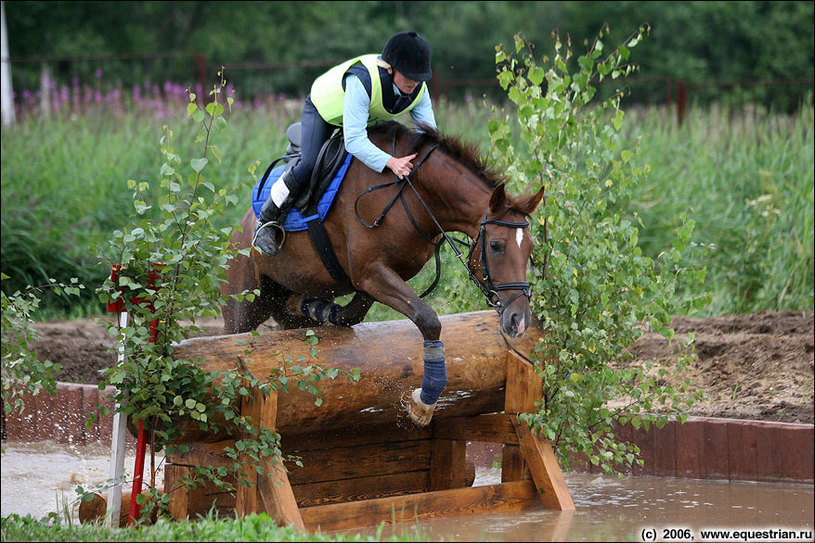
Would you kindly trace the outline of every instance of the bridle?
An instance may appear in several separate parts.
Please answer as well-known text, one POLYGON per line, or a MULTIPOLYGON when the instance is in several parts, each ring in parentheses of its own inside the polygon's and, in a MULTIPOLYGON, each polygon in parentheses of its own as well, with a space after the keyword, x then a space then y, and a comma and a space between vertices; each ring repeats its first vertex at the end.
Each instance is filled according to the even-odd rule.
POLYGON ((489 271, 487 258, 485 230, 487 223, 509 228, 526 228, 530 226, 528 220, 521 222, 516 222, 500 220, 488 220, 486 211, 480 225, 478 235, 470 246, 468 257, 468 262, 472 260, 472 254, 479 240, 481 248, 480 260, 482 273, 484 280, 483 284, 477 280, 473 271, 468 264, 469 277, 480 289, 487 299, 488 304, 501 314, 505 308, 512 304, 520 295, 524 295, 531 300, 531 287, 528 281, 509 282, 497 284, 493 282, 489 271), (519 291, 504 304, 499 299, 498 292, 503 290, 517 290, 519 291))
MULTIPOLYGON (((485 212, 477 235, 471 244, 454 238, 443 229, 430 209, 415 187, 412 182, 413 175, 438 146, 433 144, 423 155, 405 178, 371 187, 362 192, 355 201, 355 212, 359 221, 368 228, 377 228, 395 202, 399 197, 413 227, 429 243, 435 247, 436 277, 431 285, 420 297, 425 297, 436 287, 439 281, 441 268, 440 261, 440 250, 443 240, 446 240, 453 250, 456 257, 464 266, 470 279, 486 297, 487 303, 500 314, 522 294, 531 300, 530 282, 522 281, 495 284, 489 272, 486 250, 486 225, 490 224, 510 228, 526 228, 530 225, 527 219, 521 222, 487 219, 489 208, 485 212), (397 192, 374 222, 368 224, 358 213, 358 201, 367 193, 395 185, 397 186, 397 192), (404 186, 409 186, 417 197, 444 238, 437 243, 421 229, 413 217, 404 198, 403 192, 404 186), (472 259, 473 253, 480 240, 480 262, 484 282, 479 281, 469 263, 472 259), (499 300, 499 290, 519 290, 505 304, 499 300), (467 263, 462 259, 463 254, 455 244, 469 247, 467 263)), ((392 155, 395 156, 396 136, 393 138, 392 155)))

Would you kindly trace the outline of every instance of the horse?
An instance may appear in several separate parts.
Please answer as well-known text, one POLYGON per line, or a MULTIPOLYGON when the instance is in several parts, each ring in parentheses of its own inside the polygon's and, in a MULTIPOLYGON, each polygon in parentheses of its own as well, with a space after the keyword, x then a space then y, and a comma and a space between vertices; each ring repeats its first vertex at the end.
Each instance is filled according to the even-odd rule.
MULTIPOLYGON (((414 390, 408 401, 410 418, 419 426, 428 425, 436 402, 447 380, 440 320, 435 310, 407 284, 435 254, 443 241, 450 243, 472 280, 498 312, 501 332, 510 337, 522 336, 531 321, 530 286, 525 277, 533 245, 528 220, 541 201, 545 190, 514 199, 505 192, 505 180, 493 169, 488 168, 474 146, 424 125, 414 131, 393 120, 369 128, 369 137, 374 144, 398 157, 418 153, 411 173, 401 181, 392 174, 375 172, 353 157, 323 225, 344 275, 330 274, 306 232, 289 232, 279 254, 269 257, 253 247, 248 256, 239 253, 228 265, 226 281, 220 290, 227 296, 257 289, 261 292, 251 300, 230 298, 222 310, 227 335, 252 331, 272 317, 282 328, 303 328, 327 323, 346 327, 361 323, 374 302, 383 303, 409 318, 423 335, 425 360, 422 388, 414 390), (449 233, 454 231, 465 234, 472 240, 466 262, 449 233), (351 300, 343 307, 333 302, 334 298, 353 293, 351 300)), ((233 249, 251 248, 251 237, 256 218, 250 206, 231 239, 233 249)))

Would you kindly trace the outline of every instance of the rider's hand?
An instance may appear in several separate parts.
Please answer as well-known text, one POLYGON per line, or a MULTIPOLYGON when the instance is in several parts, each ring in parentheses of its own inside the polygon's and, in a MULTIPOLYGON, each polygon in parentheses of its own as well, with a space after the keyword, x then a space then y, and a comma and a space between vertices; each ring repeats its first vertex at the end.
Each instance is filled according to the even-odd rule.
POLYGON ((390 169, 399 179, 402 179, 410 173, 413 167, 412 160, 418 155, 415 153, 405 157, 398 158, 396 157, 391 157, 386 164, 386 167, 390 169))

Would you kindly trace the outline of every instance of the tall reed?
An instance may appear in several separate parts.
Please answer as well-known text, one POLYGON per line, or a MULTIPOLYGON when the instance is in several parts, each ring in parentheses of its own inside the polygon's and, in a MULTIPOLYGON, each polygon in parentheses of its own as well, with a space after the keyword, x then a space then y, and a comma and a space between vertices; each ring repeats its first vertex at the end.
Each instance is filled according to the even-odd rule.
POLYGON ((813 107, 804 107, 798 115, 774 114, 757 108, 735 112, 729 109, 714 106, 710 108, 694 108, 681 126, 663 109, 634 112, 628 137, 640 139, 642 160, 651 165, 650 184, 644 188, 634 204, 645 225, 640 234, 640 244, 647 255, 657 255, 663 242, 683 211, 696 221, 696 241, 707 248, 704 258, 693 264, 707 266, 707 286, 714 295, 712 304, 704 313, 713 314, 813 308, 813 107))

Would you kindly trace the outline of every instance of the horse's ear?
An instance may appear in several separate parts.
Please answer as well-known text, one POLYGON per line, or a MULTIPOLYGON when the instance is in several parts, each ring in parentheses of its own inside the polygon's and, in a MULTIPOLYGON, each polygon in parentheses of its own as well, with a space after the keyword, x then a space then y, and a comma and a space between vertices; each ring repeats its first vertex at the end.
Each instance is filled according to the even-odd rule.
POLYGON ((499 212, 504 209, 506 202, 506 196, 504 184, 499 184, 493 191, 490 198, 489 207, 491 211, 495 212, 499 212))
POLYGON ((516 204, 518 208, 524 212, 525 214, 530 215, 534 212, 542 200, 545 193, 545 187, 541 187, 541 189, 535 194, 528 197, 521 201, 516 204))

